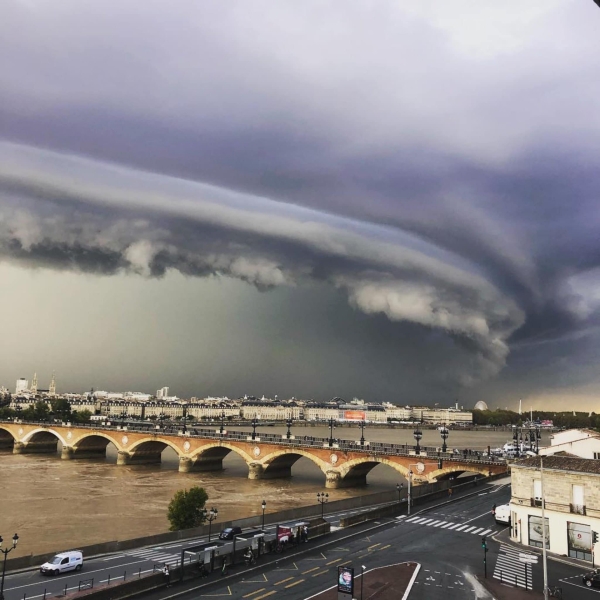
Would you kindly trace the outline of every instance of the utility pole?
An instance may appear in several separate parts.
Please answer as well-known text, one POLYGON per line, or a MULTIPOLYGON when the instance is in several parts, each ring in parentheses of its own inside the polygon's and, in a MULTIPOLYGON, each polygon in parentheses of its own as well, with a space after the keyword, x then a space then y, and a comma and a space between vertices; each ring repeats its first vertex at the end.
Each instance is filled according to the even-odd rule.
POLYGON ((487 578, 487 551, 488 553, 487 541, 486 536, 482 536, 481 541, 482 547, 484 551, 484 556, 483 560, 484 564, 484 577, 487 578))
POLYGON ((543 590, 544 600, 548 600, 548 582, 547 563, 546 540, 545 506, 545 498, 543 478, 543 457, 540 455, 540 469, 541 491, 542 502, 541 506, 542 526, 542 543, 543 571, 543 590))

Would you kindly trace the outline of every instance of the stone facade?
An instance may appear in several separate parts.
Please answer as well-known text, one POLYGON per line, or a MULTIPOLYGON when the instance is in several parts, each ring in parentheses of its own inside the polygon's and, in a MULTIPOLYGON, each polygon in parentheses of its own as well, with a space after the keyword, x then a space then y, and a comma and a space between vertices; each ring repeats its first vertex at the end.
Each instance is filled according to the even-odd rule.
POLYGON ((511 511, 511 537, 514 541, 526 545, 541 547, 541 509, 542 496, 545 500, 545 515, 547 526, 547 550, 557 554, 592 561, 592 532, 600 532, 600 461, 570 457, 547 456, 531 458, 515 462, 511 467, 512 494, 510 503, 511 511), (541 478, 540 461, 543 457, 543 490, 541 478))

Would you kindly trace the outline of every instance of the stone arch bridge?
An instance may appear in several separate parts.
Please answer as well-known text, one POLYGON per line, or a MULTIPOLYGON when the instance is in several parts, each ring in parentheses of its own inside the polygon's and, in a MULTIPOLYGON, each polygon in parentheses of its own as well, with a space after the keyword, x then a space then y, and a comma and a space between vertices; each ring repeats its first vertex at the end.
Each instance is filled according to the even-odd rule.
POLYGON ((323 471, 328 489, 366 484, 367 473, 380 464, 386 464, 407 479, 411 470, 413 484, 425 483, 460 475, 465 472, 476 473, 486 476, 508 471, 505 462, 459 458, 451 455, 422 452, 418 455, 399 445, 391 451, 357 446, 355 441, 329 445, 328 440, 316 440, 312 438, 288 439, 273 435, 252 438, 245 432, 222 432, 204 429, 170 433, 155 429, 141 431, 124 428, 62 424, 39 424, 20 422, 0 422, 0 449, 18 454, 57 454, 59 441, 62 446, 61 459, 105 458, 107 446, 111 443, 117 448, 117 465, 160 464, 162 451, 170 446, 179 457, 179 470, 183 472, 200 471, 217 471, 223 469, 223 459, 231 452, 238 454, 248 465, 250 479, 264 479, 289 477, 294 463, 302 457, 309 459, 323 471))

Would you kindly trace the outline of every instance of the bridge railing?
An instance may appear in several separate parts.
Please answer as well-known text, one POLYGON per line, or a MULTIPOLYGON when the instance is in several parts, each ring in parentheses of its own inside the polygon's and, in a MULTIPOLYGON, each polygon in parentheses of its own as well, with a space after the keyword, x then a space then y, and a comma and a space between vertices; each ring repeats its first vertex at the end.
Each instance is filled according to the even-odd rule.
MULTIPOLYGON (((361 446, 357 440, 333 439, 333 445, 329 446, 330 439, 311 436, 297 436, 293 439, 287 439, 280 434, 256 433, 256 438, 263 442, 288 447, 295 447, 318 448, 329 447, 333 450, 360 452, 375 456, 384 455, 411 456, 415 458, 431 458, 464 463, 469 462, 481 464, 498 464, 504 461, 500 458, 484 456, 483 452, 465 451, 442 452, 436 447, 421 446, 421 455, 415 455, 416 447, 408 444, 399 444, 370 441, 368 446, 361 446)), ((153 425, 127 425, 127 431, 149 433, 156 435, 171 435, 205 439, 246 441, 251 435, 249 431, 226 430, 223 434, 219 433, 213 428, 186 427, 185 433, 182 427, 172 426, 159 426, 153 425)), ((113 425, 94 423, 73 423, 72 426, 85 429, 113 431, 123 427, 117 423, 113 425)), ((40 426, 45 428, 54 427, 66 427, 67 423, 52 423, 45 421, 24 421, 29 425, 40 426)), ((19 420, 4 419, 0 422, 13 424, 23 421, 19 420)))

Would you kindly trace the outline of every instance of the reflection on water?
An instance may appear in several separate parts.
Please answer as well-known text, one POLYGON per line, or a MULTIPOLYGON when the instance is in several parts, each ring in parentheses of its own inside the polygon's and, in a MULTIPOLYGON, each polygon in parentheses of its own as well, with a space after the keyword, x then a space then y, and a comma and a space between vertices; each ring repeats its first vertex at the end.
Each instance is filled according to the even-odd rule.
MULTIPOLYGON (((0 534, 19 532, 19 545, 13 556, 65 549, 97 542, 131 538, 166 531, 169 525, 166 516, 168 503, 176 491, 198 485, 205 488, 209 496, 208 505, 219 508, 219 517, 225 520, 260 514, 262 499, 267 501, 267 513, 297 506, 316 504, 316 492, 324 490, 324 476, 321 470, 307 458, 301 458, 292 469, 292 479, 247 480, 248 469, 242 458, 232 451, 224 461, 225 471, 218 473, 178 473, 178 458, 172 449, 163 451, 161 465, 131 466, 116 466, 115 446, 109 445, 106 460, 79 460, 61 461, 60 456, 0 454, 3 501, 0 513, 0 534)), ((403 478, 389 466, 381 465, 370 471, 367 487, 335 490, 327 490, 332 500, 391 489, 403 478)), ((450 432, 449 447, 481 449, 501 445, 509 439, 506 432, 450 432)), ((413 444, 412 430, 370 429, 365 430, 366 440, 413 444)), ((295 428, 296 435, 328 437, 329 429, 325 427, 295 428)), ((436 430, 424 430, 422 445, 441 446, 441 438, 436 430)), ((360 429, 340 428, 334 431, 334 436, 346 439, 360 439, 360 429)), ((268 427, 269 433, 285 433, 285 427, 268 427)))

